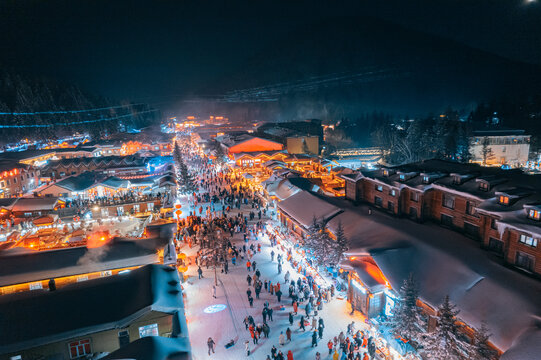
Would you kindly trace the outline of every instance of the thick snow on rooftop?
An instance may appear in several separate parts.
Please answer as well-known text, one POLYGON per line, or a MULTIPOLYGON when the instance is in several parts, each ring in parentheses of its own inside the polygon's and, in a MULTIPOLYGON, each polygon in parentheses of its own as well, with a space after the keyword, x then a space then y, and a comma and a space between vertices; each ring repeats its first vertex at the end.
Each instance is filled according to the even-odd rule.
POLYGON ((334 234, 340 221, 350 244, 348 254, 370 254, 394 289, 399 289, 408 274, 413 273, 419 285, 420 298, 436 309, 447 294, 460 310, 459 318, 470 325, 478 328, 483 320, 487 323, 493 335, 491 339, 502 351, 510 348, 518 335, 533 324, 534 317, 540 315, 541 293, 541 283, 510 270, 487 258, 486 254, 463 236, 455 232, 426 224, 417 224, 405 219, 398 219, 376 212, 371 215, 361 215, 358 211, 346 210, 329 221, 328 227, 334 234))
POLYGON ((292 217, 306 228, 310 226, 314 218, 319 219, 327 219, 335 215, 341 211, 341 209, 317 197, 306 191, 301 191, 278 204, 278 207, 292 217))

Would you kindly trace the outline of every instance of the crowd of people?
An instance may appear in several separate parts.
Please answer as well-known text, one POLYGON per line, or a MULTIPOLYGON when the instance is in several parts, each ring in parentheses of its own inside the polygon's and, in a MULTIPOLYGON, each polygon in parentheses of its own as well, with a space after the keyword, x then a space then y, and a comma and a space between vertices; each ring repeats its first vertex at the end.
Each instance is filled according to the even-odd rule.
MULTIPOLYGON (((366 360, 375 358, 375 345, 372 338, 360 330, 355 330, 354 322, 348 326, 346 333, 341 332, 335 336, 325 337, 325 322, 321 315, 324 306, 335 297, 335 287, 318 284, 313 277, 293 259, 291 252, 279 244, 275 234, 271 232, 264 226, 268 209, 256 193, 247 186, 243 186, 243 179, 227 169, 219 169, 197 155, 187 161, 196 169, 200 191, 190 196, 190 206, 193 210, 185 220, 180 221, 179 226, 181 235, 179 239, 193 246, 200 246, 196 257, 199 279, 203 276, 202 267, 219 266, 222 272, 227 274, 229 266, 244 265, 246 269, 246 298, 250 308, 261 307, 260 315, 247 315, 243 321, 246 333, 244 347, 246 355, 250 357, 263 337, 266 341, 277 341, 266 355, 266 360, 294 360, 293 350, 286 350, 286 346, 293 341, 296 333, 311 332, 311 346, 317 349, 314 359, 321 359, 324 355, 334 360, 366 360), (285 261, 290 263, 292 270, 284 273, 280 282, 273 282, 262 273, 254 256, 261 253, 263 239, 268 240, 271 247, 270 258, 265 260, 275 263, 277 273, 281 275, 285 261), (276 309, 287 311, 289 324, 285 331, 274 332, 271 325, 274 321, 273 314, 276 309), (260 298, 263 293, 270 295, 273 301, 265 300, 260 298), (242 234, 242 240, 235 242, 233 238, 238 233, 242 234)), ((213 354, 216 345, 213 339, 209 338, 207 342, 209 355, 213 354)), ((213 287, 213 297, 217 288, 213 287)))

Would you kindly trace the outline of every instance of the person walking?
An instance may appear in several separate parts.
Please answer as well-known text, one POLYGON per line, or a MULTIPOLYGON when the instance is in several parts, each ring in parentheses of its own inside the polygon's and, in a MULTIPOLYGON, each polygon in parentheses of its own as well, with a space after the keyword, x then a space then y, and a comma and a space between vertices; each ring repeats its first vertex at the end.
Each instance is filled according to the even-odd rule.
POLYGON ((217 286, 213 285, 213 297, 216 298, 216 287, 217 286))
POLYGON ((312 324, 311 331, 316 330, 317 328, 317 320, 315 316, 312 319, 312 324))
POLYGON ((284 346, 285 344, 285 337, 282 331, 279 336, 279 344, 280 346, 284 346))
POLYGON ((291 327, 293 324, 294 320, 293 316, 291 312, 289 312, 289 322, 291 327))
POLYGON ((293 303, 293 311, 295 315, 297 315, 298 307, 298 303, 299 302, 295 301, 293 303))
POLYGON ((252 277, 248 274, 246 279, 249 287, 250 286, 251 286, 252 281, 252 277))
POLYGON ((329 355, 333 354, 332 353, 333 347, 334 345, 332 340, 329 340, 329 342, 327 344, 329 352, 329 355))
POLYGON ((291 335, 292 333, 289 327, 286 330, 286 337, 288 342, 291 342, 291 335))
POLYGON ((281 298, 282 294, 281 290, 278 289, 276 292, 276 294, 278 302, 281 302, 281 298))
POLYGON ((315 360, 321 360, 321 354, 318 352, 316 352, 316 355, 315 360))
POLYGON ((197 270, 199 277, 200 280, 203 276, 202 273, 203 275, 203 272, 200 266, 198 266, 198 270, 197 270))
POLYGON ((317 343, 318 337, 317 331, 314 331, 312 335, 312 343, 311 347, 317 347, 317 343))
POLYGON ((272 359, 276 359, 277 353, 277 348, 273 345, 271 349, 271 353, 272 359))
POLYGON ((247 340, 244 342, 245 346, 246 356, 250 356, 250 345, 249 340, 247 340))
POLYGON ((322 339, 324 326, 323 325, 322 323, 319 323, 318 329, 319 339, 322 339))
POLYGON ((267 308, 267 314, 270 321, 273 321, 273 309, 271 308, 267 308))
POLYGON ((287 354, 287 360, 294 360, 293 355, 291 350, 289 350, 287 354))
POLYGON ((208 355, 210 356, 212 350, 212 353, 215 353, 214 347, 215 349, 215 343, 214 341, 210 336, 207 341, 208 349, 208 355))
POLYGON ((271 262, 275 261, 274 260, 275 253, 273 249, 271 252, 271 262))
POLYGON ((248 260, 246 264, 247 270, 249 272, 250 272, 251 266, 251 262, 248 260))
POLYGON ((300 330, 301 328, 304 332, 305 330, 305 323, 304 316, 301 315, 300 322, 299 321, 300 326, 300 330))

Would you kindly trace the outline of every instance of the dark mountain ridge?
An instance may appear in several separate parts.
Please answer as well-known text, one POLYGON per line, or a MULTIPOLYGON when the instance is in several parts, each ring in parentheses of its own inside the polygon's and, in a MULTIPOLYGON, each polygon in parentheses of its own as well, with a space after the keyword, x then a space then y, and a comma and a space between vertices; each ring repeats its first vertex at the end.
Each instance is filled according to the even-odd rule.
POLYGON ((366 16, 334 17, 299 29, 288 36, 278 38, 263 52, 255 55, 238 71, 215 83, 223 86, 206 87, 201 93, 227 93, 230 99, 239 100, 239 92, 245 101, 261 99, 268 100, 271 104, 249 105, 262 115, 278 120, 309 118, 354 117, 357 113, 377 110, 397 114, 423 114, 442 111, 449 107, 472 109, 475 104, 503 96, 510 98, 521 98, 541 91, 541 66, 521 63, 463 45, 453 41, 406 28, 402 26, 366 16), (318 84, 318 76, 324 80, 318 84))

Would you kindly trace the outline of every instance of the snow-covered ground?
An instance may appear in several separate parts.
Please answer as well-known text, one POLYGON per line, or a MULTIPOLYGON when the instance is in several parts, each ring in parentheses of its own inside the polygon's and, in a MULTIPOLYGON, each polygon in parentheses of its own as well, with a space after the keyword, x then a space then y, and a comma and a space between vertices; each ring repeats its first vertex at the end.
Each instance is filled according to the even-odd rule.
MULTIPOLYGON (((228 275, 218 272, 217 299, 212 297, 212 286, 214 282, 214 272, 212 268, 204 270, 203 279, 198 279, 195 265, 190 266, 187 274, 189 278, 183 285, 185 292, 185 304, 189 334, 195 360, 208 359, 207 337, 212 337, 216 343, 216 353, 209 358, 222 359, 257 359, 265 360, 270 353, 270 349, 274 345, 286 355, 288 350, 292 350, 295 360, 315 359, 316 352, 320 352, 324 360, 332 357, 328 355, 327 342, 341 331, 346 332, 347 324, 355 321, 356 329, 362 329, 364 320, 358 312, 353 317, 349 313, 350 308, 345 299, 333 298, 318 314, 324 318, 325 326, 323 337, 316 348, 312 348, 310 326, 306 332, 299 331, 300 314, 304 314, 304 307, 299 306, 299 312, 292 327, 292 341, 281 348, 278 344, 279 333, 289 328, 288 313, 292 311, 291 300, 287 295, 287 290, 283 289, 284 294, 281 304, 286 306, 282 311, 276 297, 263 289, 259 300, 254 297, 254 308, 249 307, 246 291, 248 289, 246 264, 246 260, 235 266, 230 265, 228 275), (273 321, 269 323, 271 330, 268 339, 262 337, 256 346, 252 343, 249 331, 246 330, 243 321, 246 316, 252 315, 256 323, 262 323, 262 309, 265 301, 269 301, 270 305, 274 310, 273 321), (223 310, 207 314, 204 309, 214 305, 226 305, 223 310), (250 341, 251 356, 247 357, 244 343, 246 339, 250 341), (223 346, 234 338, 236 343, 233 347, 227 349, 223 346)), ((292 275, 292 279, 296 279, 300 276, 287 262, 283 264, 282 273, 278 275, 276 257, 274 262, 271 261, 271 249, 269 240, 265 238, 259 241, 262 245, 262 251, 253 257, 262 275, 261 281, 284 282, 284 275, 288 270, 292 275)), ((243 244, 242 234, 236 234, 233 243, 238 246, 243 244)), ((183 249, 183 251, 195 253, 195 249, 183 249)), ((279 252, 275 246, 274 251, 279 252)))

